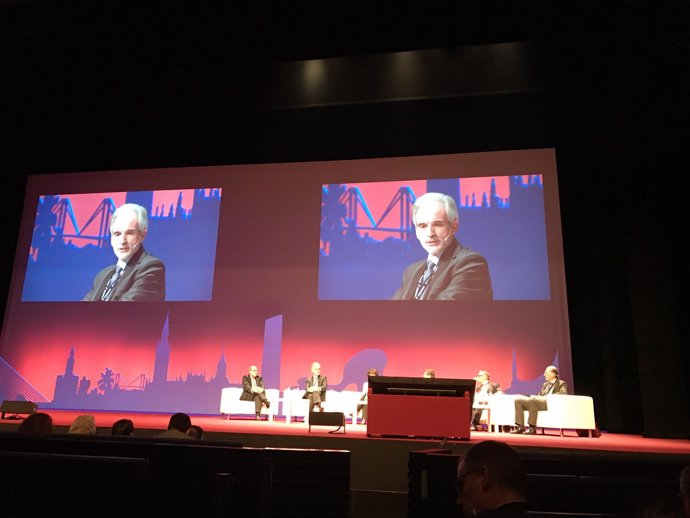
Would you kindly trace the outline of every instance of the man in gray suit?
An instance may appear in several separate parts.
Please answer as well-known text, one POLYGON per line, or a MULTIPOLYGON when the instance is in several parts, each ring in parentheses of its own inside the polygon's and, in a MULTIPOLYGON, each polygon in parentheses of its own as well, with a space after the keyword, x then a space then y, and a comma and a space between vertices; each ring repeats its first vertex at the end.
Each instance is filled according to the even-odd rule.
POLYGON ((311 375, 306 380, 306 390, 303 396, 303 399, 309 399, 309 412, 316 411, 323 411, 322 406, 322 402, 326 400, 327 381, 327 377, 320 374, 320 364, 317 362, 313 362, 311 366, 311 375))
POLYGON ((150 254, 144 249, 143 242, 147 234, 148 226, 148 215, 146 209, 138 204, 123 204, 113 212, 110 223, 111 245, 117 258, 117 264, 106 267, 96 275, 91 290, 84 296, 83 301, 165 301, 165 267, 162 261, 150 254))
POLYGON ((532 435, 536 434, 536 423, 538 412, 547 410, 546 396, 550 394, 567 394, 567 383, 558 378, 558 370, 555 366, 551 365, 545 368, 544 376, 545 381, 537 396, 521 397, 515 399, 515 417, 516 429, 510 433, 517 434, 527 434, 532 435), (528 422, 529 428, 525 430, 524 423, 524 411, 528 410, 528 422))
POLYGON ((493 292, 487 262, 480 254, 462 246, 454 236, 458 228, 458 211, 454 199, 446 194, 429 192, 417 198, 412 208, 412 218, 417 238, 428 255, 426 260, 418 261, 407 267, 403 273, 401 286, 391 298, 395 300, 492 300, 493 292))

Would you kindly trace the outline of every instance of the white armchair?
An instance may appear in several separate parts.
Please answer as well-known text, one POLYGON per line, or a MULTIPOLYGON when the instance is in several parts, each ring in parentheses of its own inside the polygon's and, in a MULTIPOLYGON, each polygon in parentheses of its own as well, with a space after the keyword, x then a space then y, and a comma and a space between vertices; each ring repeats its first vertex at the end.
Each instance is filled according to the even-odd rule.
MULTIPOLYGON (((309 403, 308 399, 303 399, 304 389, 296 389, 286 388, 283 392, 283 412, 285 415, 285 421, 288 425, 296 417, 303 417, 305 422, 308 423, 308 413, 309 403)), ((327 399, 330 394, 329 390, 327 393, 327 399)))
POLYGON ((559 429, 562 437, 564 429, 583 430, 589 431, 589 437, 596 428, 593 401, 592 397, 577 395, 561 395, 555 394, 546 396, 548 410, 544 412, 539 412, 537 422, 537 427, 559 429))
POLYGON ((488 412, 490 412, 489 427, 489 431, 492 431, 491 428, 495 427, 496 431, 500 430, 500 426, 513 426, 515 423, 515 413, 514 402, 515 398, 520 396, 502 393, 493 394, 489 399, 488 412))
MULTIPOLYGON (((588 430, 591 436, 596 427, 594 414, 593 399, 589 396, 552 394, 546 397, 548 411, 539 411, 536 424, 537 428, 558 429, 562 437, 565 429, 581 430, 588 430)), ((496 394, 490 398, 491 426, 515 425, 515 418, 514 399, 520 395, 496 394)))
MULTIPOLYGON (((255 406, 254 401, 244 401, 239 399, 244 389, 238 387, 227 387, 222 389, 220 407, 221 416, 229 419, 231 415, 255 415, 255 406)), ((271 405, 269 409, 262 407, 261 414, 268 415, 269 420, 273 421, 276 413, 279 402, 279 391, 276 389, 265 389, 266 396, 271 405)))
POLYGON ((350 390, 345 390, 341 391, 329 391, 328 394, 325 409, 330 412, 341 412, 347 416, 352 416, 352 423, 353 425, 357 423, 357 407, 361 404, 366 404, 366 402, 361 401, 362 392, 350 390))

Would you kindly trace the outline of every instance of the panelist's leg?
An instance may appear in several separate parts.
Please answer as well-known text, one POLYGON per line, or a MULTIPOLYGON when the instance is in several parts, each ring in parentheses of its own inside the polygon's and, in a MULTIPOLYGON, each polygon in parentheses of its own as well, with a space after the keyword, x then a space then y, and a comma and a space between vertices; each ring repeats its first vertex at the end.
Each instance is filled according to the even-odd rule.
POLYGON ((532 435, 536 433, 536 424, 537 420, 538 412, 547 410, 547 405, 545 397, 534 397, 530 399, 527 407, 528 411, 528 421, 529 429, 525 432, 532 435))
POLYGON ((309 394, 309 412, 312 412, 316 410, 314 409, 318 409, 318 411, 322 411, 321 405, 321 401, 320 392, 313 392, 309 394))
POLYGON ((254 397, 253 397, 255 405, 255 416, 256 420, 260 420, 260 414, 262 405, 262 401, 260 395, 261 394, 254 394, 254 397))
POLYGON ((517 397, 514 402, 515 416, 514 421, 515 419, 516 429, 510 433, 516 434, 521 434, 525 432, 524 423, 524 412, 528 407, 531 398, 525 397, 517 397))
POLYGON ((471 424, 474 430, 478 430, 479 426, 480 426, 480 422, 483 411, 483 409, 479 408, 474 410, 472 419, 471 424))

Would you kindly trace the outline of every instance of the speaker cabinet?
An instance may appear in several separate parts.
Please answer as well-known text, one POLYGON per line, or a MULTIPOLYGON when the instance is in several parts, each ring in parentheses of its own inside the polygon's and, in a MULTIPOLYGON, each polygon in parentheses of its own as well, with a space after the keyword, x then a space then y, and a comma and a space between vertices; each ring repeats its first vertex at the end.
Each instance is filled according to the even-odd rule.
POLYGON ((309 417, 309 429, 310 433, 312 425, 319 426, 337 426, 338 428, 328 433, 333 433, 337 431, 341 428, 343 429, 343 433, 345 433, 345 415, 341 412, 310 412, 309 417))
POLYGON ((20 401, 4 400, 0 406, 1 419, 19 419, 18 414, 25 414, 29 415, 35 413, 37 409, 37 405, 35 403, 28 401, 20 401), (15 414, 7 418, 4 414, 15 414))

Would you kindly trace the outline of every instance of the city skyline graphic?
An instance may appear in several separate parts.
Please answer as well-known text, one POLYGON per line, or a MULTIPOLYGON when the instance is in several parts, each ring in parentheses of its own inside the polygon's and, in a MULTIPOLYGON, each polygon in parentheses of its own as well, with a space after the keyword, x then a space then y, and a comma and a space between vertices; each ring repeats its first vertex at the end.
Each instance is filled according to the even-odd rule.
MULTIPOLYGON (((35 389, 0 357, 0 396, 4 399, 34 401, 43 409, 123 410, 142 412, 183 412, 212 415, 219 413, 221 390, 226 387, 242 387, 241 380, 234 383, 227 379, 227 365, 225 346, 221 345, 215 373, 208 379, 205 372, 195 372, 193 366, 188 366, 186 375, 178 375, 173 379, 169 379, 168 370, 173 347, 169 339, 170 331, 170 317, 168 313, 163 324, 160 339, 156 342, 152 377, 142 373, 133 384, 124 382, 118 373, 105 366, 97 380, 78 374, 76 349, 71 345, 66 359, 64 371, 55 377, 55 388, 52 401, 35 389)), ((365 373, 368 368, 376 367, 380 375, 389 375, 385 370, 388 359, 386 353, 379 349, 365 348, 355 353, 344 363, 337 383, 328 383, 331 390, 363 389, 363 383, 367 381, 365 373)), ((282 319, 280 315, 266 320, 262 372, 267 388, 287 388, 280 385, 278 369, 282 346, 280 340, 282 319)), ((505 393, 522 394, 537 394, 544 380, 540 376, 527 380, 520 379, 517 366, 518 358, 514 348, 511 363, 512 380, 509 387, 504 387, 505 393)), ((305 387, 306 378, 302 377, 286 385, 293 389, 305 387)), ((559 366, 557 351, 551 364, 559 366)))

